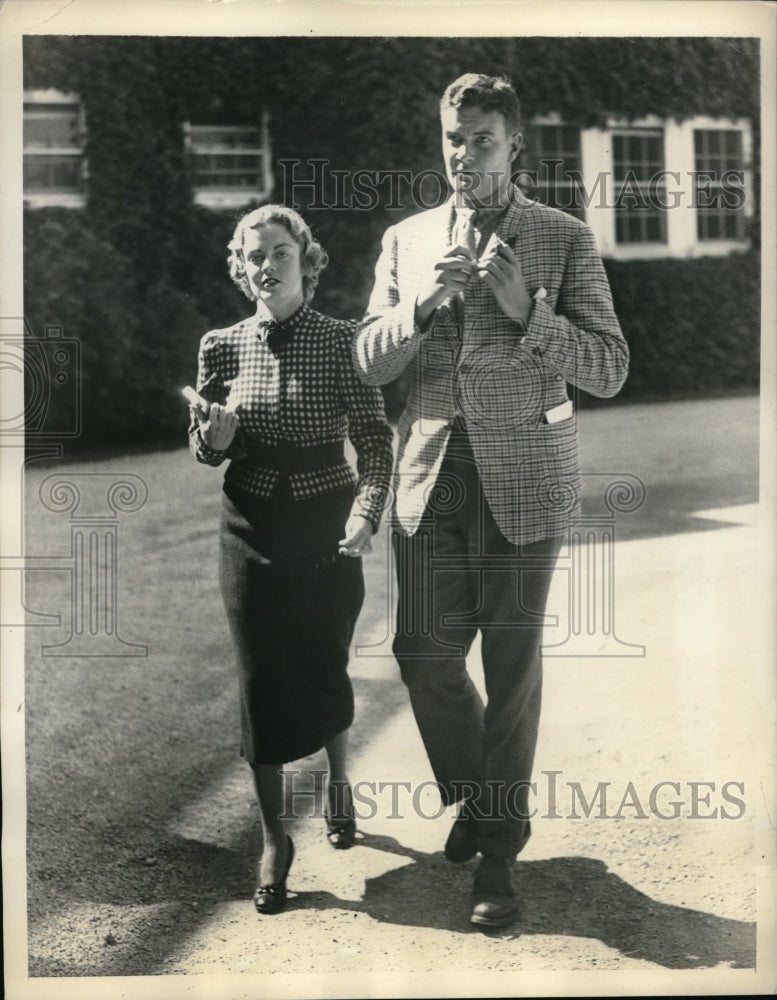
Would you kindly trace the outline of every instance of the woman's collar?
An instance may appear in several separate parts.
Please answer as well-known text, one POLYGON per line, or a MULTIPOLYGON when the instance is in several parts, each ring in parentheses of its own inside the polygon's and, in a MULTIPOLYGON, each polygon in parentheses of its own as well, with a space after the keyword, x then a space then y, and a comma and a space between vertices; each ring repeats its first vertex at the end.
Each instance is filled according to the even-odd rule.
POLYGON ((258 302, 255 317, 258 324, 263 326, 272 325, 277 328, 282 328, 289 324, 293 323, 300 319, 308 308, 307 303, 303 301, 295 310, 283 319, 277 320, 266 306, 262 302, 258 302))

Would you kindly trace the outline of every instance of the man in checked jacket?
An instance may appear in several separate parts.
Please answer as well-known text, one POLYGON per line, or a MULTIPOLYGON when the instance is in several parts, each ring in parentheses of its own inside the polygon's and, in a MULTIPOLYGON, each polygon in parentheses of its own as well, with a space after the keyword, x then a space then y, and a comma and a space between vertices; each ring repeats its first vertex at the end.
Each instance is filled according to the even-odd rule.
POLYGON ((486 928, 510 925, 520 916, 511 867, 530 836, 528 795, 539 721, 542 671, 539 653, 546 600, 559 548, 579 510, 580 480, 576 418, 566 389, 569 383, 602 398, 615 395, 626 378, 629 357, 591 230, 576 218, 526 199, 510 182, 511 165, 522 145, 517 97, 508 80, 468 73, 447 87, 440 104, 443 154, 453 194, 449 202, 390 227, 385 234, 368 312, 354 341, 354 358, 362 379, 371 384, 389 383, 408 369, 409 398, 399 423, 393 538, 399 593, 394 651, 444 804, 462 803, 445 847, 446 858, 460 863, 482 854, 475 873, 471 922, 486 928), (487 700, 485 706, 466 670, 466 655, 479 631, 487 700))

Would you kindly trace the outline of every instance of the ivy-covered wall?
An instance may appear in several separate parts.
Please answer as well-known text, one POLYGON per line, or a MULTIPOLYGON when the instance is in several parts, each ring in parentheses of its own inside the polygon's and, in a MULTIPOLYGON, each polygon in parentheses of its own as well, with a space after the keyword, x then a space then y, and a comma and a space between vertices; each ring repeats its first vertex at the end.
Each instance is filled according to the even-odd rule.
MULTIPOLYGON (((26 212, 25 247, 26 314, 37 334, 50 322, 82 341, 86 411, 84 446, 179 439, 186 418, 177 387, 194 378, 197 342, 205 329, 230 323, 251 309, 227 278, 223 257, 236 213, 211 212, 194 205, 182 134, 183 121, 258 122, 262 106, 270 111, 274 159, 328 160, 327 179, 336 171, 441 169, 436 107, 444 85, 464 71, 504 72, 513 79, 527 117, 553 111, 582 126, 601 124, 609 113, 631 118, 651 114, 680 119, 697 114, 751 118, 758 153, 758 42, 747 39, 595 39, 591 38, 359 39, 34 36, 24 42, 24 87, 77 91, 86 107, 90 198, 84 211, 45 209, 26 212)), ((758 386, 758 259, 756 251, 731 258, 608 264, 612 287, 635 361, 622 399, 659 398, 758 386)), ((283 171, 277 170, 275 200, 294 199, 330 253, 332 261, 321 282, 315 305, 337 316, 359 316, 367 302, 381 234, 388 224, 417 209, 406 196, 401 209, 389 209, 390 189, 382 186, 373 210, 313 208, 311 189, 283 190, 283 171)), ((332 182, 323 199, 331 206, 337 199, 332 182)))

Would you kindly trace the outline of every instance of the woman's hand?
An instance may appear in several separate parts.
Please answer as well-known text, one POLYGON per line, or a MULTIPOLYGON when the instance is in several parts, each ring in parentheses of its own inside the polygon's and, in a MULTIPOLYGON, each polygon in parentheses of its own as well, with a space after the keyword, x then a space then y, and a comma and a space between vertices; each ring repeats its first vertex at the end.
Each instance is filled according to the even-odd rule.
POLYGON ((372 538, 373 530, 371 522, 361 514, 351 514, 345 526, 345 537, 339 541, 339 553, 352 557, 360 557, 363 553, 372 551, 372 538))
POLYGON ((228 449, 234 438, 238 425, 238 419, 236 415, 218 403, 211 403, 207 412, 198 406, 192 408, 199 425, 199 430, 202 441, 207 447, 217 451, 224 451, 228 449))

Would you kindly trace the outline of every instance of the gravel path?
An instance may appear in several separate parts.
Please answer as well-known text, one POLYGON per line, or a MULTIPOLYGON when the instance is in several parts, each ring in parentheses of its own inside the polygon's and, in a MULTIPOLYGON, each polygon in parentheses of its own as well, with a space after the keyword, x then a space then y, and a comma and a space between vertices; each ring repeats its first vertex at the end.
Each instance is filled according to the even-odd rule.
MULTIPOLYGON (((772 848, 773 831, 763 806, 765 673, 769 661, 751 579, 765 537, 757 531, 757 400, 741 399, 594 410, 583 414, 584 468, 602 474, 630 473, 648 486, 644 505, 618 517, 614 578, 615 640, 594 634, 595 655, 569 655, 568 629, 571 562, 563 553, 548 605, 560 624, 548 628, 544 705, 537 759, 534 834, 515 869, 524 915, 514 928, 487 935, 471 929, 468 920, 472 864, 448 865, 440 852, 453 814, 439 812, 425 758, 393 661, 385 652, 392 579, 383 535, 368 566, 368 605, 360 621, 352 670, 357 697, 350 778, 360 792, 358 847, 334 853, 326 842, 310 773, 325 768, 321 754, 300 762, 288 802, 301 815, 288 823, 297 847, 286 911, 260 919, 250 904, 258 839, 248 768, 234 757, 234 690, 224 626, 214 611, 215 580, 205 570, 214 556, 217 486, 183 452, 109 460, 88 469, 134 471, 149 484, 149 502, 125 529, 121 585, 131 612, 121 620, 126 637, 150 642, 150 656, 86 660, 41 657, 41 642, 68 632, 30 628, 27 674, 27 879, 29 975, 7 983, 8 997, 238 997, 603 995, 772 992, 774 981, 767 915, 756 909, 775 897, 760 856, 772 848), (195 501, 192 516, 179 518, 167 483, 195 501)), ((30 471, 29 528, 46 533, 53 518, 36 510, 34 486, 51 470, 30 471)), ((602 478, 587 477, 587 510, 593 514, 602 478)), ((69 575, 45 586, 66 607, 69 575)), ((66 522, 44 544, 66 549, 66 522)), ((45 592, 31 579, 30 605, 45 592)), ((474 649, 472 674, 481 682, 474 649)))

